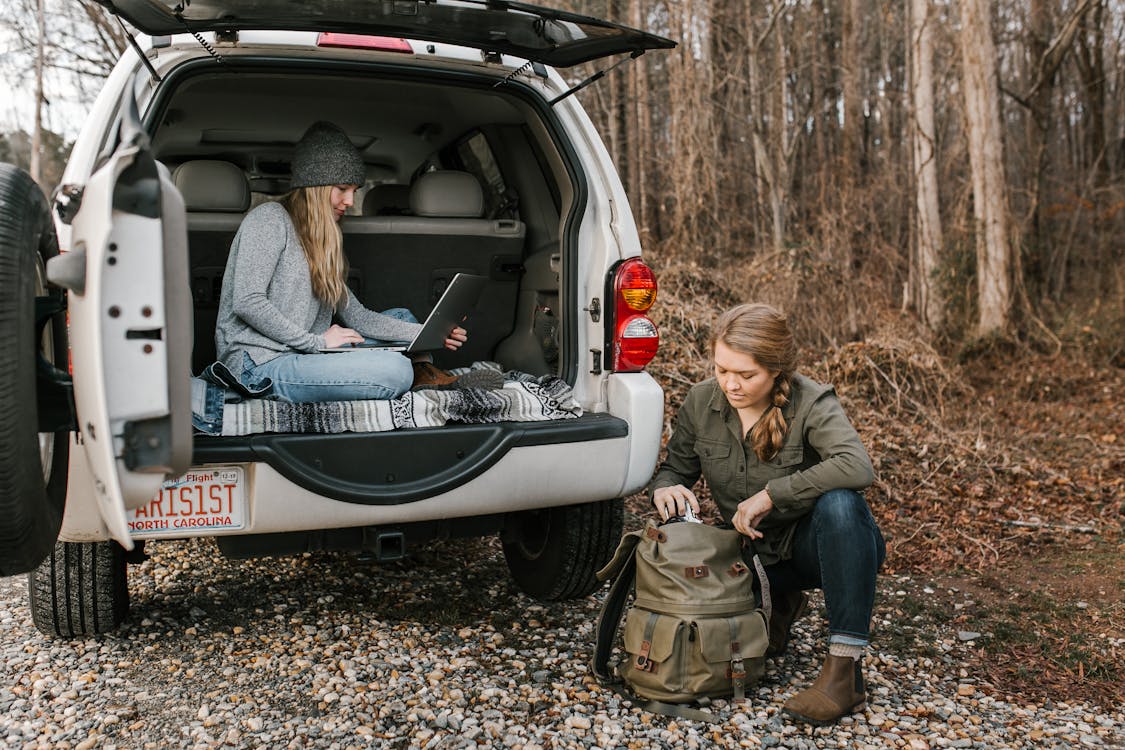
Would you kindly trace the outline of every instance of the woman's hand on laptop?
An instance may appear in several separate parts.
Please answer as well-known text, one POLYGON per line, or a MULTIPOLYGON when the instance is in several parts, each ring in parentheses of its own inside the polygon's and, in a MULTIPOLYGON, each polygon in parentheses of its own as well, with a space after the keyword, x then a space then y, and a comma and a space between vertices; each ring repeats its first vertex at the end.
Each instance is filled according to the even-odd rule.
POLYGON ((467 331, 460 327, 454 327, 445 340, 445 348, 451 351, 457 351, 467 339, 467 331))
POLYGON ((357 331, 334 324, 324 333, 325 343, 328 348, 335 348, 362 343, 365 339, 357 331))

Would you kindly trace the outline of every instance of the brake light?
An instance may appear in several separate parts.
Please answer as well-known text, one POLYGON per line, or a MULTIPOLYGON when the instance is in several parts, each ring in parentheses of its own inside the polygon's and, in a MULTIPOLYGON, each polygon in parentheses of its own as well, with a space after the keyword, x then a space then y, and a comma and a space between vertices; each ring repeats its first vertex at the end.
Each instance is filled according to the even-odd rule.
POLYGON ((411 53, 413 52, 411 45, 405 39, 391 37, 341 33, 321 32, 318 37, 317 47, 349 48, 411 53))
POLYGON ((632 258, 620 264, 614 271, 612 289, 612 337, 609 348, 612 370, 616 372, 633 372, 642 370, 655 356, 659 343, 659 334, 655 323, 645 314, 654 304, 657 294, 657 282, 654 272, 638 258, 632 258))

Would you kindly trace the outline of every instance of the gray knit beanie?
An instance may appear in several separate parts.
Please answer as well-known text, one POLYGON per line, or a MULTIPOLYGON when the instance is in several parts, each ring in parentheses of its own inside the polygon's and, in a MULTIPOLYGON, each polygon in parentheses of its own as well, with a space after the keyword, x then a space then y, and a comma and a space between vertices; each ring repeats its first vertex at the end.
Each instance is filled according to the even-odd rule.
POLYGON ((366 169, 363 159, 344 131, 331 122, 319 121, 309 127, 296 145, 291 165, 290 189, 329 185, 351 185, 364 186, 366 179, 366 169))

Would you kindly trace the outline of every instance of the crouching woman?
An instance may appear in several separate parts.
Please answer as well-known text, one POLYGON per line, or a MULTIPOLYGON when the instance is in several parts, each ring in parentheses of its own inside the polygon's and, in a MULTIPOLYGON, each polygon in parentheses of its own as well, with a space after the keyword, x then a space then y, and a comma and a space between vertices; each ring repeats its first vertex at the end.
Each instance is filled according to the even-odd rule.
POLYGON ((868 642, 877 571, 885 558, 885 542, 860 491, 873 482, 873 468, 859 437, 831 388, 797 373, 797 347, 785 316, 770 306, 757 304, 734 307, 719 318, 712 342, 714 377, 692 387, 679 411, 667 455, 653 482, 653 504, 663 519, 684 514, 686 505, 699 512, 699 501, 691 489, 702 474, 723 519, 749 539, 765 565, 773 600, 767 656, 784 653, 792 624, 804 612, 808 589, 822 588, 829 622, 828 654, 816 682, 787 701, 783 710, 799 720, 825 725, 864 707, 866 698, 861 663, 868 642))

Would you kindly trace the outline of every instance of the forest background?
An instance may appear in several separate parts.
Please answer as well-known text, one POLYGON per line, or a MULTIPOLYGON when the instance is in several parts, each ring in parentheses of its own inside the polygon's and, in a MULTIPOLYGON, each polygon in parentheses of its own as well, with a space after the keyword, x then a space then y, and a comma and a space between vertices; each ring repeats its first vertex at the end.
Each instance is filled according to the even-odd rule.
MULTIPOLYGON (((804 369, 837 387, 876 462, 879 478, 868 497, 890 541, 889 570, 942 577, 954 591, 973 590, 974 608, 956 607, 938 593, 913 592, 896 605, 903 618, 987 632, 970 655, 1001 691, 1040 696, 1054 690, 1111 701, 1120 698, 1125 625, 1125 572, 1120 540, 1125 481, 1125 241, 1125 6, 1113 0, 556 0, 554 6, 644 29, 677 40, 677 49, 631 59, 577 95, 598 126, 624 181, 648 259, 660 279, 661 353, 650 369, 668 392, 668 428, 687 387, 707 375, 709 326, 720 311, 741 301, 766 301, 785 310, 805 347, 804 369)), ((30 105, 8 108, 36 121, 0 134, 0 159, 29 167, 48 191, 56 184, 78 124, 68 112, 87 106, 126 42, 125 31, 92 0, 45 0, 42 28, 37 0, 4 0, 2 76, 30 105)), ((608 64, 596 63, 566 72, 576 83, 608 64)), ((637 496, 628 507, 641 515, 645 501, 637 496)))

